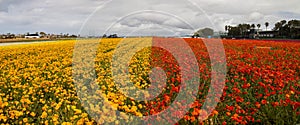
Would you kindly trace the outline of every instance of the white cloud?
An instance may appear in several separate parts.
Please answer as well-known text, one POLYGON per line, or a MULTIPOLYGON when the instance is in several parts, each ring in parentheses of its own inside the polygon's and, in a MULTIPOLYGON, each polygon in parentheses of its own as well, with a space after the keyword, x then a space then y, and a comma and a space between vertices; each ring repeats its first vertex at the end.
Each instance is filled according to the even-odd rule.
POLYGON ((233 0, 216 0, 212 1, 206 0, 124 0, 113 0, 104 6, 102 5, 109 0, 47 0, 43 1, 37 0, 24 1, 16 0, 0 0, 0 24, 1 26, 0 33, 12 32, 19 33, 42 31, 57 33, 63 32, 78 33, 83 23, 95 9, 100 6, 104 7, 94 14, 82 32, 88 32, 92 31, 99 35, 104 32, 107 28, 119 19, 133 12, 144 10, 160 11, 166 13, 166 14, 141 13, 140 15, 131 17, 120 22, 114 28, 114 33, 121 33, 125 34, 140 29, 147 29, 143 31, 144 34, 148 30, 149 33, 158 32, 159 28, 153 29, 154 25, 169 27, 178 35, 180 31, 183 34, 192 32, 191 28, 184 23, 192 25, 195 29, 207 27, 215 28, 215 30, 224 30, 224 25, 235 25, 239 23, 259 23, 263 25, 266 22, 270 22, 269 28, 273 27, 274 23, 283 19, 300 19, 300 9, 298 5, 299 0, 280 1, 266 0, 262 1, 258 0, 247 1, 233 0), (191 3, 195 3, 199 8, 198 8, 191 3))
POLYGON ((250 14, 248 18, 248 21, 252 22, 256 22, 262 19, 263 19, 264 15, 258 12, 254 12, 250 14))

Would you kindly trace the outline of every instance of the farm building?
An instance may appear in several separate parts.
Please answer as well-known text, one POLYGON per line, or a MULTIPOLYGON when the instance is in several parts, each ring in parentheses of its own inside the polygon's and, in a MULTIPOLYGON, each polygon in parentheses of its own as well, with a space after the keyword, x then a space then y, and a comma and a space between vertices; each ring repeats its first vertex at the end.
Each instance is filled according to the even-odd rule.
POLYGON ((33 38, 34 39, 39 38, 41 37, 37 34, 29 34, 24 37, 27 39, 33 38))
POLYGON ((9 34, 7 35, 0 35, 0 39, 13 39, 17 37, 13 34, 9 34))
POLYGON ((260 37, 267 38, 271 38, 275 37, 276 34, 278 34, 278 31, 260 31, 258 35, 260 37))

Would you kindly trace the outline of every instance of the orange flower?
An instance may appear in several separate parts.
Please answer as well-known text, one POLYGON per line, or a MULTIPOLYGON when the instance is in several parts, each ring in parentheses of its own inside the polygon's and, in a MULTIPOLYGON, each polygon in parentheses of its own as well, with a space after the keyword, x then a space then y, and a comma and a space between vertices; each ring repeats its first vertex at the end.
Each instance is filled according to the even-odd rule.
POLYGON ((191 122, 194 122, 195 121, 195 117, 193 116, 191 116, 190 119, 191 122))
POLYGON ((199 115, 200 111, 198 108, 194 108, 192 114, 194 116, 195 116, 199 115))
POLYGON ((218 111, 215 110, 211 113, 214 115, 218 115, 218 111))
POLYGON ((232 117, 233 118, 238 118, 239 115, 235 113, 232 117))
POLYGON ((290 98, 290 95, 288 94, 285 95, 286 98, 290 98))
POLYGON ((266 100, 262 100, 261 103, 262 104, 264 105, 268 103, 267 102, 266 100))
POLYGON ((272 105, 274 107, 278 106, 279 104, 279 102, 273 102, 272 105))
POLYGON ((232 114, 230 112, 226 112, 226 115, 229 116, 232 114))
POLYGON ((258 102, 256 102, 255 105, 258 109, 259 108, 261 107, 261 104, 258 102))

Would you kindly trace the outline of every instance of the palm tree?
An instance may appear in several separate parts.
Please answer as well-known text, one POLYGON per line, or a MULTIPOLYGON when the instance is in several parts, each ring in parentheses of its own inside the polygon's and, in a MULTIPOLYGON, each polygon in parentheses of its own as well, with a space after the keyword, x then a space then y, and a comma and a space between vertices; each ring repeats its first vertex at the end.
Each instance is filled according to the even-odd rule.
POLYGON ((245 37, 249 28, 250 28, 250 25, 248 24, 242 24, 241 26, 242 30, 242 34, 244 38, 245 37))
POLYGON ((282 27, 281 22, 278 22, 274 25, 276 26, 272 29, 275 31, 277 31, 282 27))
POLYGON ((268 26, 269 26, 269 22, 265 22, 265 23, 266 31, 268 26))
POLYGON ((251 28, 254 29, 255 29, 256 25, 255 27, 255 24, 251 24, 251 28))
POLYGON ((256 28, 255 24, 251 24, 250 28, 253 30, 250 30, 251 35, 252 34, 255 34, 255 26, 256 28))
POLYGON ((246 24, 247 30, 250 30, 251 27, 250 24, 246 24))
POLYGON ((261 26, 261 24, 257 24, 257 29, 258 27, 257 34, 259 34, 259 30, 261 26))
POLYGON ((228 25, 228 31, 231 30, 232 26, 228 25))
POLYGON ((261 24, 257 24, 257 25, 258 31, 261 26, 261 24))
POLYGON ((283 21, 280 21, 282 26, 286 24, 288 22, 285 20, 281 20, 283 21))
POLYGON ((232 28, 232 26, 228 25, 227 28, 227 35, 228 35, 232 28))

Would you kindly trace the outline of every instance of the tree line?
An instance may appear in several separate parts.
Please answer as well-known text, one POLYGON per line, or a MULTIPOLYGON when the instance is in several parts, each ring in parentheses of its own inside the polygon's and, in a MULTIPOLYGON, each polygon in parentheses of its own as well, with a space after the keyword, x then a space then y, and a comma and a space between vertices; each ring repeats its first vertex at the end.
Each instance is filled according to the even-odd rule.
MULTIPOLYGON (((68 33, 53 34, 49 34, 48 32, 48 34, 44 32, 37 32, 32 34, 38 35, 41 38, 48 38, 52 39, 55 38, 53 39, 58 38, 76 38, 81 36, 77 35, 79 36, 75 35, 71 34, 71 35, 68 33)), ((26 38, 24 37, 31 34, 28 31, 27 33, 21 34, 5 33, 7 34, 0 34, 0 39, 11 39, 22 38, 26 38)))
POLYGON ((300 37, 300 20, 291 20, 289 21, 284 20, 277 22, 274 27, 274 28, 268 31, 269 23, 270 22, 266 22, 264 23, 265 31, 262 31, 262 25, 260 24, 246 24, 248 23, 240 24, 236 25, 238 26, 233 26, 227 25, 225 26, 225 30, 227 34, 228 35, 222 37, 237 38, 250 38, 255 36, 259 36, 260 32, 263 33, 267 33, 272 34, 272 37, 275 38, 284 38, 299 39, 300 37))

